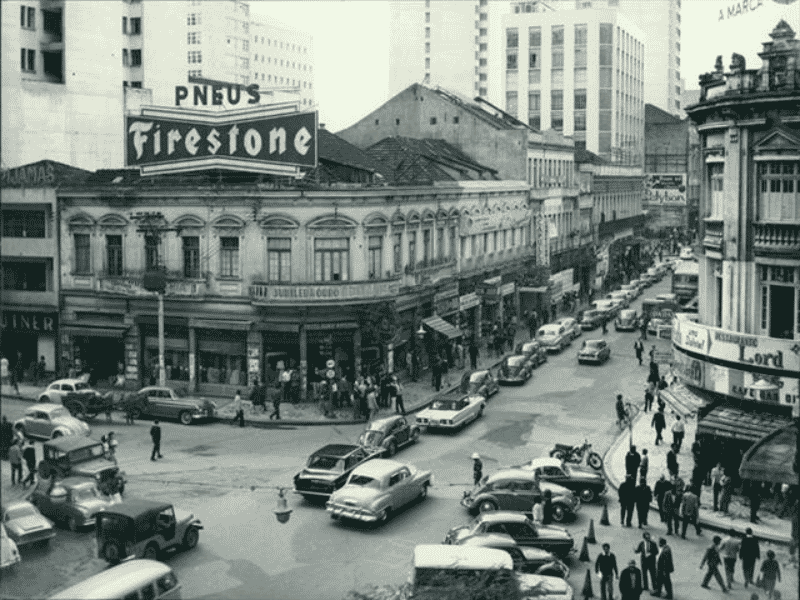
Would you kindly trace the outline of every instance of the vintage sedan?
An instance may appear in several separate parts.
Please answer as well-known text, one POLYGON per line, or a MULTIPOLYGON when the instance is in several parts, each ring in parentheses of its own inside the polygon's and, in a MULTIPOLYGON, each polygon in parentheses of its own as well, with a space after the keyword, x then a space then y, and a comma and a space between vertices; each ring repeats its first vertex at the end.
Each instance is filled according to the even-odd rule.
POLYGON ((571 490, 557 484, 546 482, 537 482, 535 474, 531 471, 518 468, 501 469, 485 479, 472 490, 464 492, 461 504, 472 514, 503 510, 531 512, 535 500, 542 500, 545 491, 549 490, 551 494, 553 521, 561 522, 574 515, 580 508, 580 502, 571 490))
POLYGON ((0 522, 0 569, 5 569, 11 567, 13 567, 21 562, 21 557, 17 545, 8 535, 4 525, 0 522))
POLYGON ((557 577, 567 580, 570 572, 569 568, 551 552, 539 548, 528 546, 520 546, 510 535, 503 533, 487 533, 474 535, 465 539, 458 545, 499 549, 508 553, 512 558, 514 565, 514 570, 519 572, 557 577))
POLYGON ((483 415, 486 399, 481 395, 471 395, 459 399, 451 398, 441 398, 433 401, 430 406, 417 414, 416 421, 417 425, 426 429, 447 429, 454 430, 465 426, 483 415))
POLYGON ((584 311, 580 323, 581 329, 585 331, 593 330, 601 326, 606 315, 605 311, 594 309, 584 311))
POLYGON ((564 558, 574 551, 574 539, 565 528, 559 526, 537 525, 523 513, 508 511, 497 511, 479 515, 468 524, 450 529, 443 543, 458 545, 464 544, 469 538, 478 535, 496 533, 509 535, 521 546, 531 546, 545 550, 560 558, 564 558))
POLYGON ((294 477, 295 493, 302 495, 304 499, 310 502, 327 500, 333 492, 343 486, 352 472, 356 467, 369 460, 380 457, 384 451, 369 449, 359 445, 345 444, 331 444, 325 446, 312 454, 308 459, 306 467, 294 477))
POLYGON ((620 287, 620 291, 623 291, 627 293, 629 298, 629 301, 632 302, 640 295, 641 291, 638 285, 631 282, 632 283, 624 284, 620 287))
POLYGON ((524 384, 532 375, 532 368, 530 363, 524 355, 513 355, 505 358, 500 366, 498 379, 499 383, 507 385, 512 384, 524 384))
POLYGON ((572 343, 573 337, 572 332, 568 332, 565 327, 559 324, 546 324, 539 328, 536 334, 536 341, 549 352, 559 352, 572 343))
POLYGON ((606 483, 602 474, 573 465, 566 464, 556 458, 542 457, 513 468, 534 472, 539 481, 553 483, 573 491, 579 497, 582 502, 591 502, 607 491, 606 483))
POLYGON ((57 404, 45 403, 38 403, 26 409, 24 417, 14 422, 14 429, 26 437, 46 440, 55 439, 65 436, 89 436, 91 432, 90 427, 85 423, 70 415, 66 408, 57 404))
POLYGON ((389 458, 395 455, 398 449, 417 442, 420 436, 420 427, 415 424, 410 424, 405 416, 394 415, 381 419, 375 420, 368 424, 366 429, 359 438, 359 444, 367 449, 370 454, 382 452, 382 456, 389 458))
POLYGON ((547 351, 537 342, 532 341, 521 344, 518 344, 515 350, 516 354, 525 356, 532 368, 536 368, 547 361, 547 351))
POLYGON ((647 333, 658 338, 667 338, 671 336, 672 327, 672 323, 668 320, 656 317, 649 320, 647 326, 647 333))
POLYGON ((638 328, 640 323, 638 313, 633 309, 626 309, 621 311, 615 321, 615 331, 636 331, 638 328))
POLYGON ((86 383, 80 379, 75 378, 69 379, 70 378, 57 380, 48 385, 46 389, 38 395, 38 402, 57 404, 63 404, 63 400, 69 395, 69 396, 78 400, 91 400, 96 397, 103 396, 86 383))
POLYGON ((134 412, 134 418, 144 415, 151 417, 177 419, 184 425, 190 425, 196 421, 214 419, 216 412, 217 404, 209 400, 191 398, 181 389, 177 389, 166 386, 148 386, 140 390, 137 394, 134 412))
POLYGON ((29 500, 46 516, 57 523, 65 525, 72 531, 77 531, 85 527, 92 527, 95 523, 95 515, 114 504, 108 496, 104 496, 100 491, 98 485, 94 480, 80 477, 71 477, 66 479, 58 481, 51 486, 51 482, 46 479, 40 479, 29 500))
POLYGON ((478 395, 482 396, 486 399, 499 392, 499 385, 492 373, 491 370, 477 370, 472 372, 468 371, 462 376, 460 384, 460 393, 467 396, 478 395))
POLYGON ((426 498, 433 479, 432 472, 388 459, 374 459, 355 468, 344 486, 332 494, 326 506, 333 519, 343 518, 372 523, 382 523, 412 502, 426 498))
POLYGON ((568 317, 564 317, 555 322, 564 327, 567 332, 571 335, 573 340, 576 339, 582 335, 582 330, 578 321, 574 318, 568 317))
POLYGON ((2 516, 2 522, 6 529, 10 538, 15 542, 18 547, 38 543, 48 543, 56 534, 51 521, 42 515, 34 505, 27 501, 15 501, 7 505, 2 516))
POLYGON ((620 307, 620 310, 628 308, 630 304, 630 300, 627 292, 618 290, 609 293, 606 297, 607 300, 616 301, 620 307))
POLYGON ((607 341, 603 339, 597 339, 593 340, 585 340, 577 356, 578 364, 591 363, 601 364, 610 358, 610 347, 607 341))

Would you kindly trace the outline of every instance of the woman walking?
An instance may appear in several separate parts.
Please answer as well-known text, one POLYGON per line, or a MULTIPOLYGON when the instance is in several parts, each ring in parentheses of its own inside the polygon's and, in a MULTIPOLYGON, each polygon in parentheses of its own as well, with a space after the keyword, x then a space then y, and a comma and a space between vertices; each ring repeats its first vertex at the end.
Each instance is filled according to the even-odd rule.
POLYGON ((766 592, 768 599, 773 599, 776 593, 775 588, 777 582, 781 581, 781 576, 779 563, 775 560, 776 556, 775 551, 767 550, 767 557, 762 563, 760 570, 761 585, 766 592))

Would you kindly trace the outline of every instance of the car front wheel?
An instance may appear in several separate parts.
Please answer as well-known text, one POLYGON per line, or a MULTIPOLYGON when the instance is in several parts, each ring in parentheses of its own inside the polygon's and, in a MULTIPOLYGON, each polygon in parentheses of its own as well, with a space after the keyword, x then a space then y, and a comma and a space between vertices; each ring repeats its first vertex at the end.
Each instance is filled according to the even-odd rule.
POLYGON ((190 527, 186 532, 184 536, 183 543, 184 548, 188 550, 193 548, 197 546, 199 539, 199 530, 195 527, 190 527))
POLYGON ((487 500, 480 503, 479 510, 482 513, 496 511, 498 507, 495 501, 487 500))
POLYGON ((595 497, 595 491, 590 488, 586 488, 580 491, 580 498, 582 502, 589 503, 593 501, 595 497))
POLYGON ((112 565, 120 564, 122 552, 119 544, 112 542, 106 542, 102 549, 101 553, 103 557, 106 561, 112 565))
POLYGON ((192 415, 188 411, 182 411, 179 416, 180 423, 187 426, 192 424, 192 415))
POLYGON ((63 433, 60 431, 54 431, 52 435, 52 439, 54 439, 54 440, 59 438, 62 437, 63 433))
POLYGON ((567 514, 567 510, 564 506, 556 504, 552 508, 552 517, 553 521, 559 523, 563 522, 566 518, 567 514))

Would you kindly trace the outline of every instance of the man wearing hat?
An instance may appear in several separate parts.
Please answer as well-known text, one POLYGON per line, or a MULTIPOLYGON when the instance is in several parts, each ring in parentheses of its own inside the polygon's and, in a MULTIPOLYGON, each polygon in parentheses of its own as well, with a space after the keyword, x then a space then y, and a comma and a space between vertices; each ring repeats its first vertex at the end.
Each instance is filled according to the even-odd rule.
POLYGON ((619 588, 622 600, 639 600, 643 590, 642 583, 642 574, 636 565, 636 561, 631 559, 627 567, 620 573, 619 580, 619 588))
POLYGON ((482 462, 478 453, 473 453, 472 458, 474 462, 473 466, 474 484, 477 486, 480 482, 482 478, 482 462))

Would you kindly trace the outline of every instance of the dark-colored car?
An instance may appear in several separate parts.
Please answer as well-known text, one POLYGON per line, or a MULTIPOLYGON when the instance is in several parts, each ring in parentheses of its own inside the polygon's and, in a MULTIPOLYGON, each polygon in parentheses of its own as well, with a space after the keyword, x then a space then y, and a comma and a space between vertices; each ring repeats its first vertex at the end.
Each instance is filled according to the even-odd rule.
POLYGON ((532 375, 530 363, 524 355, 513 355, 505 358, 500 367, 498 380, 500 384, 524 384, 532 375))
POLYGON ((418 442, 420 435, 420 428, 415 424, 410 424, 404 416, 395 415, 376 420, 368 424, 367 429, 360 435, 359 444, 367 449, 369 454, 382 452, 383 457, 390 458, 400 449, 406 446, 418 442))
POLYGON ((37 486, 30 497, 30 501, 39 509, 41 513, 57 523, 65 524, 71 531, 78 531, 80 528, 94 526, 96 514, 113 505, 110 499, 103 496, 94 480, 81 477, 71 477, 53 484, 45 479, 40 479, 37 486))
POLYGON ((47 479, 54 477, 58 480, 70 477, 83 477, 90 478, 95 481, 103 492, 109 494, 118 493, 124 493, 126 480, 124 474, 114 462, 106 458, 102 442, 88 438, 75 436, 67 436, 43 443, 43 459, 40 463, 38 469, 40 477, 47 479))
POLYGON ((353 469, 366 461, 380 456, 384 453, 383 449, 377 450, 369 449, 359 445, 343 444, 330 444, 313 453, 308 459, 306 467, 294 477, 295 493, 301 494, 306 501, 326 501, 334 491, 340 488, 344 485, 353 469))
POLYGON ((610 358, 611 349, 606 340, 602 339, 597 339, 593 340, 585 340, 577 356, 579 364, 590 363, 602 364, 610 358))
POLYGON ((636 331, 640 325, 640 321, 637 312, 632 309, 626 309, 621 311, 615 321, 615 331, 636 331))
POLYGON ((510 535, 503 533, 488 533, 484 534, 477 534, 466 538, 458 545, 498 549, 507 552, 511 557, 514 563, 514 570, 524 573, 558 577, 566 580, 569 576, 570 570, 563 562, 551 552, 531 546, 520 546, 510 535))
POLYGON ((463 544, 472 536, 484 534, 508 534, 519 546, 531 546, 548 551, 560 558, 568 556, 574 549, 574 540, 570 534, 565 528, 558 526, 537 525, 523 513, 508 511, 496 511, 479 515, 469 524, 453 528, 447 533, 444 544, 463 544))
POLYGON ((584 312, 580 322, 581 329, 586 331, 595 329, 601 326, 604 318, 606 317, 606 312, 599 310, 591 309, 584 312))
POLYGON ((547 360, 547 351, 537 342, 532 341, 524 343, 518 344, 514 352, 519 355, 524 355, 533 369, 546 362, 547 360))
POLYGON ((136 395, 133 411, 133 417, 146 416, 160 418, 176 419, 185 425, 190 425, 194 422, 204 420, 210 420, 214 418, 216 413, 216 405, 213 401, 189 397, 183 390, 164 386, 148 386, 140 390, 136 395))
POLYGON ((499 386, 496 380, 492 374, 491 370, 477 370, 475 371, 466 371, 462 377, 460 385, 460 391, 462 395, 473 396, 480 395, 487 399, 491 396, 499 392, 499 386))
POLYGON ((575 466, 566 464, 556 458, 541 457, 514 468, 535 472, 540 482, 546 482, 556 484, 572 491, 579 497, 582 502, 591 502, 607 491, 606 483, 602 474, 575 466))
POLYGON ((96 533, 98 556, 113 565, 129 557, 156 560, 163 557, 166 551, 178 548, 193 549, 199 541, 199 531, 204 527, 192 513, 181 511, 176 511, 171 503, 141 499, 129 499, 96 514, 96 533))
POLYGON ((537 483, 533 471, 515 468, 501 470, 488 477, 472 490, 464 493, 461 503, 472 514, 503 510, 531 512, 535 500, 542 500, 544 491, 549 489, 552 495, 552 516, 554 521, 561 522, 574 515, 580 509, 580 502, 571 491, 559 485, 546 482, 537 483))

